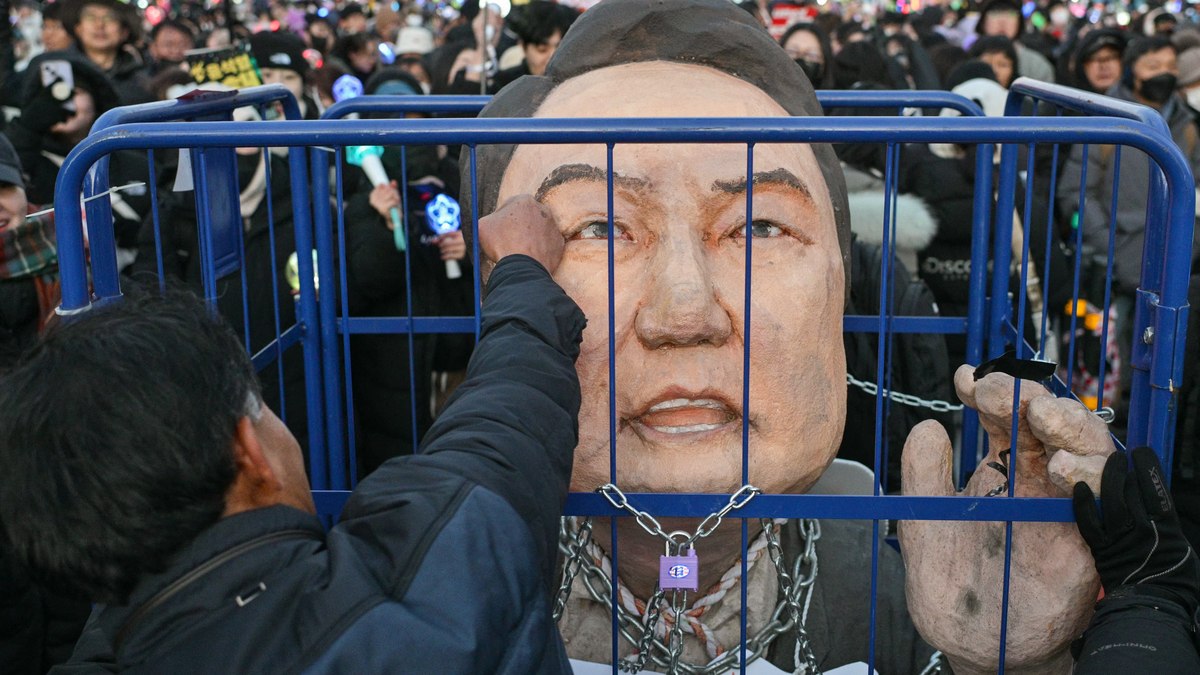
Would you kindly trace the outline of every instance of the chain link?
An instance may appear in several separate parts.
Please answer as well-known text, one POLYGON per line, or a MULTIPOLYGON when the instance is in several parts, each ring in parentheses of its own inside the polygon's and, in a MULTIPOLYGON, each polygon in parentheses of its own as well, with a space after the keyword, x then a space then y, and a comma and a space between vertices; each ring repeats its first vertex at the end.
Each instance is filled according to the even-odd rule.
POLYGON ((805 606, 811 598, 817 573, 817 563, 815 551, 815 542, 820 537, 819 524, 815 521, 802 521, 800 525, 805 544, 805 548, 790 575, 783 557, 782 548, 773 529, 769 526, 770 522, 764 519, 763 524, 767 539, 767 550, 776 571, 784 604, 789 615, 788 624, 796 630, 796 645, 794 657, 795 673, 819 673, 819 667, 805 629, 806 609, 800 605, 800 592, 806 593, 805 606), (803 566, 807 561, 808 569, 804 571, 803 566))
MULTIPOLYGON (((963 410, 963 404, 952 404, 946 401, 933 399, 928 401, 917 396, 893 390, 884 389, 882 393, 896 403, 914 407, 927 408, 934 412, 953 412, 963 410)), ((871 396, 875 396, 880 392, 877 384, 872 382, 859 380, 849 373, 846 373, 847 384, 858 388, 871 396)))
POLYGON ((572 588, 574 580, 580 570, 586 555, 586 547, 591 540, 592 528, 592 522, 590 518, 585 518, 578 529, 572 532, 565 517, 560 522, 559 548, 565 555, 562 573, 562 582, 556 594, 552 617, 555 622, 559 620, 564 610, 572 588))

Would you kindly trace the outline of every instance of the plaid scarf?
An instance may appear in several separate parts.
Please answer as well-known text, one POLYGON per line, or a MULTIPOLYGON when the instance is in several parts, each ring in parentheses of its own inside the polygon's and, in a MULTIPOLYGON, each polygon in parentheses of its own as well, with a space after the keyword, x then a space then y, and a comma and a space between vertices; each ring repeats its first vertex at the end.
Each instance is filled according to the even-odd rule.
POLYGON ((0 280, 33 279, 37 292, 40 311, 38 329, 42 329, 59 301, 60 293, 57 252, 53 211, 25 219, 21 224, 0 229, 0 280))

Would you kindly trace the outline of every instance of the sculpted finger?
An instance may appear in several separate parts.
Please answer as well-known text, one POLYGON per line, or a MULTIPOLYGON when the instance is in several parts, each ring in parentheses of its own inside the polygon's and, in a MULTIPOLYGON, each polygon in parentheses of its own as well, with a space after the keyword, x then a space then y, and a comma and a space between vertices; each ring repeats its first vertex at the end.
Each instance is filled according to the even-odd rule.
POLYGON ((902 458, 902 492, 906 495, 935 496, 946 496, 955 494, 952 478, 953 459, 952 454, 953 448, 947 433, 940 423, 932 420, 925 420, 912 429, 905 443, 902 458))
POLYGON ((1029 425, 1032 433, 1048 447, 1057 450, 1065 450, 1075 455, 1107 457, 1115 448, 1107 426, 1098 416, 1077 401, 1069 398, 1044 397, 1031 401, 1028 408, 1029 425))
MULTIPOLYGON (((976 408, 979 413, 981 423, 989 434, 1011 440, 1014 389, 1016 385, 1014 378, 1004 373, 991 373, 976 383, 975 392, 976 408)), ((1023 381, 1020 385, 1020 395, 1018 406, 1020 417, 1015 451, 1020 453, 1027 452, 1043 452, 1041 444, 1031 432, 1025 411, 1032 400, 1052 396, 1044 387, 1035 382, 1023 381)))
POLYGON ((1103 472, 1106 462, 1107 456, 1101 455, 1076 455, 1070 452, 1060 451, 1055 453, 1050 459, 1047 466, 1047 471, 1051 482, 1064 494, 1070 494, 1076 485, 1085 485, 1093 492, 1100 492, 1103 472))
POLYGON ((961 401, 971 408, 976 408, 975 395, 975 382, 974 377, 975 367, 967 364, 962 364, 956 371, 953 378, 956 391, 961 401))

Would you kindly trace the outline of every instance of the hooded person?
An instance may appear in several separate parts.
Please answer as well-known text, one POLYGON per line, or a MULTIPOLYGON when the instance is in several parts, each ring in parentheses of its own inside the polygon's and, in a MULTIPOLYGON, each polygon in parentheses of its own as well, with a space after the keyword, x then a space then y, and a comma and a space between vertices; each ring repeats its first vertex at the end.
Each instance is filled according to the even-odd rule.
MULTIPOLYGON (((749 435, 748 482, 767 494, 813 491, 837 451, 845 420, 846 375, 841 323, 848 290, 849 214, 841 165, 829 145, 755 145, 755 221, 746 224, 746 148, 738 145, 617 145, 613 157, 613 226, 610 234, 605 145, 506 145, 477 147, 478 213, 484 216, 519 195, 533 195, 553 216, 567 243, 555 279, 589 317, 577 366, 583 395, 571 490, 587 493, 611 482, 622 492, 734 493, 740 489, 743 419, 749 435), (753 313, 745 336, 745 235, 754 237, 753 313), (609 330, 614 334, 616 444, 610 451, 609 330), (609 314, 606 262, 609 236, 615 248, 615 313, 609 314), (743 348, 752 343, 747 410, 742 408, 743 348)), ((998 646, 997 615, 979 607, 1000 607, 1004 567, 985 563, 986 540, 1003 535, 1003 525, 981 527, 904 522, 907 593, 902 593, 900 562, 886 546, 878 546, 878 599, 871 615, 872 528, 849 520, 767 522, 751 526, 747 578, 740 578, 741 533, 737 527, 717 528, 696 543, 698 598, 687 597, 681 612, 653 602, 665 541, 646 534, 632 519, 618 518, 615 533, 606 519, 566 522, 563 533, 569 577, 559 625, 573 658, 608 663, 614 649, 635 668, 672 661, 714 668, 733 667, 738 651, 741 583, 747 598, 747 640, 776 668, 829 668, 869 659, 871 633, 879 672, 918 672, 931 652, 914 629, 914 620, 963 672, 994 669, 998 646), (820 573, 802 588, 779 574, 781 569, 813 571, 818 557, 820 573), (781 632, 771 618, 786 615, 789 603, 812 608, 781 632), (609 580, 608 541, 619 539, 620 578, 609 580), (675 655, 664 646, 676 625, 684 636, 675 655), (614 603, 623 635, 612 634, 614 603), (659 627, 649 634, 644 617, 659 627)), ((606 0, 585 12, 565 37, 543 76, 520 78, 493 97, 482 117, 750 117, 821 116, 821 108, 803 71, 749 14, 725 0, 606 0)), ((1016 527, 1011 608, 1023 618, 1009 621, 1008 667, 1045 663, 1069 667, 1068 646, 1085 624, 1099 584, 1077 531, 1042 524, 1016 527), (1061 581, 1054 593, 1028 579, 1061 581)), ((950 494, 949 439, 937 424, 921 424, 903 453, 906 494, 950 494)), ((1012 401, 1012 381, 989 375, 983 401, 1012 401)), ((982 496, 994 487, 994 468, 972 477, 969 494, 982 496)), ((1043 468, 1021 464, 1026 486, 1050 485, 1043 468)), ((969 370, 955 378, 964 400, 976 401, 969 370)), ((691 532, 696 522, 674 519, 663 527, 691 532)), ((1010 444, 996 436, 996 452, 1010 444)))
POLYGON ((1122 57, 1128 41, 1126 33, 1117 29, 1106 28, 1091 31, 1082 38, 1073 57, 1074 68, 1073 73, 1075 86, 1096 93, 1104 93, 1120 80, 1122 72, 1122 57))
MULTIPOLYGON (((42 63, 65 63, 72 73, 73 90, 59 79, 46 86, 40 77, 27 77, 24 84, 21 114, 5 131, 16 150, 29 177, 26 186, 29 202, 47 206, 53 203, 55 183, 59 168, 70 151, 87 136, 96 120, 104 113, 120 104, 120 99, 110 80, 88 61, 72 51, 43 53, 31 61, 29 73, 41 73, 42 63)), ((128 186, 112 195, 114 225, 121 264, 129 265, 142 218, 150 211, 149 193, 145 186, 149 173, 145 154, 134 151, 114 152, 110 164, 110 186, 128 186)))

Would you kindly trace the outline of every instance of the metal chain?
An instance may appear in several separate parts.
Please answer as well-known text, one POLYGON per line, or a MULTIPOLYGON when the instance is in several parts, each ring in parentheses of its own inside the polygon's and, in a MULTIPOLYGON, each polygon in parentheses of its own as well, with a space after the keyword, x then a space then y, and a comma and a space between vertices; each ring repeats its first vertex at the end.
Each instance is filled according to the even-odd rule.
POLYGON ((778 538, 765 518, 763 523, 767 539, 767 550, 776 571, 781 591, 789 617, 789 624, 796 630, 796 645, 794 657, 794 672, 799 674, 820 673, 819 667, 805 628, 806 606, 811 599, 817 572, 815 544, 820 535, 819 523, 815 521, 802 521, 800 525, 806 548, 797 560, 795 567, 789 575, 778 538), (805 607, 800 606, 800 592, 806 592, 805 607), (809 566, 804 569, 805 562, 809 566))
POLYGON ((939 651, 935 651, 931 656, 929 661, 919 675, 943 675, 950 673, 949 666, 945 659, 943 653, 939 651))
POLYGON ((657 588, 647 604, 646 609, 645 624, 643 632, 637 643, 636 657, 623 659, 619 665, 621 670, 636 674, 642 670, 651 652, 651 644, 655 636, 655 630, 661 615, 661 604, 665 597, 665 590, 657 588))
POLYGON ((679 542, 663 529, 659 521, 647 512, 638 509, 630 504, 625 495, 615 484, 607 483, 596 490, 615 508, 623 510, 635 517, 635 522, 648 534, 661 538, 684 551, 693 545, 695 541, 711 535, 721 523, 723 518, 732 511, 743 507, 762 491, 750 484, 744 485, 731 495, 727 504, 718 511, 707 516, 698 527, 696 531, 683 542, 679 542))
POLYGON ((592 528, 592 522, 590 518, 585 518, 580 526, 573 533, 568 525, 567 517, 560 519, 559 548, 565 556, 562 573, 562 582, 556 594, 554 607, 552 613, 552 618, 556 623, 563 613, 575 579, 586 556, 586 547, 591 540, 592 528))
MULTIPOLYGON (((914 407, 927 408, 935 412, 953 412, 963 410, 963 404, 952 404, 946 401, 933 399, 929 400, 913 395, 885 388, 882 393, 896 403, 914 407)), ((846 374, 847 384, 858 388, 871 396, 875 396, 880 392, 877 384, 872 382, 859 380, 849 373, 846 374)))
POLYGON ((680 658, 682 653, 684 638, 683 632, 684 614, 686 607, 687 590, 673 590, 671 606, 674 618, 674 622, 672 626, 668 645, 669 647, 667 672, 672 675, 678 674, 680 658))
MULTIPOLYGON (((764 656, 776 638, 790 630, 802 630, 813 595, 818 569, 815 544, 820 535, 819 521, 802 519, 798 525, 806 547, 794 563, 790 578, 801 580, 791 586, 791 594, 779 602, 766 625, 746 641, 745 650, 748 664, 764 656), (802 607, 799 626, 790 615, 789 604, 802 607)), ((659 612, 647 612, 645 626, 641 617, 631 612, 618 602, 616 606, 619 632, 626 642, 638 649, 637 659, 622 659, 618 665, 622 671, 637 673, 649 662, 660 668, 669 668, 670 647, 654 634, 659 612)), ((592 600, 611 610, 614 605, 612 600, 613 582, 600 566, 585 557, 580 570, 584 573, 579 577, 592 600)), ((701 667, 684 662, 677 662, 675 672, 685 675, 716 675, 737 667, 740 659, 740 650, 732 649, 701 667)), ((777 573, 789 569, 779 547, 779 563, 772 557, 777 573)), ((656 602, 655 598, 663 594, 660 588, 646 606, 656 602)), ((815 662, 809 673, 818 673, 815 662)), ((769 534, 775 535, 773 522, 769 534)))

